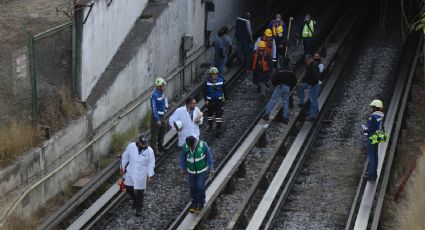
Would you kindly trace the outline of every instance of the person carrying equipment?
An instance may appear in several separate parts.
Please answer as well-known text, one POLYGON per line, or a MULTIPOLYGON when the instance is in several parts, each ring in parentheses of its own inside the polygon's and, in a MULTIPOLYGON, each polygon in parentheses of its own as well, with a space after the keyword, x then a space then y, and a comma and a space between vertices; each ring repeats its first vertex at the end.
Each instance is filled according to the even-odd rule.
POLYGON ((171 116, 169 120, 169 125, 173 128, 178 132, 178 145, 183 146, 187 137, 192 136, 199 138, 200 132, 199 126, 203 124, 203 114, 200 110, 196 105, 196 101, 194 97, 190 97, 186 99, 186 103, 184 106, 177 108, 171 116))
POLYGON ((208 71, 208 75, 204 85, 203 91, 203 95, 206 105, 207 109, 208 122, 209 130, 213 130, 213 117, 215 114, 216 124, 216 128, 217 134, 221 133, 222 126, 223 104, 225 100, 224 81, 223 77, 219 75, 219 70, 215 67, 211 67, 208 71))
POLYGON ((269 79, 269 75, 270 77, 272 73, 271 63, 272 65, 272 60, 271 56, 266 50, 266 42, 262 41, 261 40, 258 44, 258 49, 254 52, 253 57, 252 69, 253 73, 253 82, 257 85, 257 89, 260 93, 261 99, 265 100, 266 95, 265 94, 265 85, 269 79))
POLYGON ((366 145, 367 143, 368 161, 368 165, 367 180, 376 180, 377 176, 378 158, 378 144, 382 142, 387 142, 387 134, 386 134, 383 126, 384 114, 384 108, 383 104, 381 100, 375 99, 370 103, 371 113, 367 122, 367 126, 362 124, 363 132, 367 138, 366 145))
POLYGON ((185 142, 180 153, 179 162, 180 170, 183 175, 188 175, 189 184, 190 190, 191 201, 191 205, 188 212, 194 213, 198 213, 204 206, 206 197, 205 192, 205 182, 209 173, 210 176, 213 176, 214 172, 214 166, 211 152, 206 142, 201 140, 198 141, 196 137, 192 136, 187 137, 185 142))
POLYGON ((155 153, 158 154, 159 152, 164 153, 168 150, 163 146, 166 129, 166 123, 164 120, 164 116, 167 111, 168 107, 168 101, 164 94, 164 90, 166 85, 166 82, 163 78, 159 77, 154 80, 155 88, 151 95, 150 102, 152 115, 151 130, 151 141, 150 143, 155 153))
POLYGON ((122 156, 120 167, 121 174, 125 174, 125 179, 124 183, 126 187, 127 192, 133 201, 133 208, 136 209, 136 216, 139 217, 142 215, 142 211, 144 196, 144 191, 146 188, 146 183, 151 184, 154 174, 155 160, 155 156, 152 148, 148 146, 148 140, 145 136, 141 135, 137 142, 133 142, 128 145, 122 156))

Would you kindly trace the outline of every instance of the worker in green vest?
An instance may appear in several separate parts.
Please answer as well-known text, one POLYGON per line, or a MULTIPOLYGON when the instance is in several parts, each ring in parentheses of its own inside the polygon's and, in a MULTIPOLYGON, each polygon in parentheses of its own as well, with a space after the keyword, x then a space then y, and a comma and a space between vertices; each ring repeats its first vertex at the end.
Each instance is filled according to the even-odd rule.
POLYGON ((317 43, 316 45, 317 39, 317 24, 308 13, 307 13, 303 22, 300 27, 298 36, 302 38, 304 49, 304 56, 308 54, 313 55, 313 53, 317 48, 317 43))
POLYGON ((212 155, 210 150, 206 142, 201 140, 197 140, 194 136, 190 136, 186 138, 186 143, 182 147, 180 155, 180 168, 183 174, 188 174, 191 200, 191 206, 188 212, 194 213, 198 213, 204 206, 206 197, 205 192, 205 182, 209 173, 211 177, 214 173, 214 169, 212 155))

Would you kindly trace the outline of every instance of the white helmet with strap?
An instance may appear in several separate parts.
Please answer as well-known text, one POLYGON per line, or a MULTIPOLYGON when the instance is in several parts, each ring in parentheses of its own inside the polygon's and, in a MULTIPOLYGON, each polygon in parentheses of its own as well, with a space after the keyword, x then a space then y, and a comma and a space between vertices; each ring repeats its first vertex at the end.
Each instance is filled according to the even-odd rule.
POLYGON ((373 100, 370 104, 371 107, 381 108, 382 110, 383 106, 383 102, 381 100, 377 99, 373 100))
POLYGON ((164 79, 160 77, 156 78, 154 82, 155 86, 165 86, 166 84, 166 83, 165 79, 164 79))

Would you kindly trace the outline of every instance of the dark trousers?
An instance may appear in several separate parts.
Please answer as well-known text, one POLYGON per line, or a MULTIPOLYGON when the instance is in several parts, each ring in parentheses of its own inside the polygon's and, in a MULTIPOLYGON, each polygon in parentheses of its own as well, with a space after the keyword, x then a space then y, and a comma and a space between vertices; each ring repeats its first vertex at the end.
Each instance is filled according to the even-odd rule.
POLYGON ((209 103, 207 107, 208 124, 211 128, 213 125, 213 117, 215 114, 216 124, 217 122, 217 127, 219 130, 222 126, 223 105, 223 101, 221 100, 208 100, 209 103))
POLYGON ((131 186, 126 186, 126 190, 129 195, 133 201, 133 207, 136 211, 136 214, 141 215, 142 211, 144 196, 144 190, 138 190, 133 188, 135 187, 131 186))
POLYGON ((188 177, 190 189, 190 194, 192 201, 192 206, 200 208, 202 208, 205 203, 205 197, 206 199, 205 190, 205 181, 207 177, 207 172, 203 172, 199 174, 194 174, 188 173, 188 177))
POLYGON ((378 144, 371 144, 370 140, 368 139, 367 138, 367 143, 368 161, 368 177, 375 177, 377 176, 378 158, 378 144))
POLYGON ((155 154, 159 153, 158 152, 158 148, 162 148, 163 147, 165 132, 166 134, 166 125, 164 120, 163 117, 160 118, 161 122, 161 126, 158 126, 155 121, 156 120, 152 119, 151 126, 151 134, 150 145, 154 151, 155 154))
POLYGON ((312 38, 306 38, 308 39, 303 39, 304 52, 305 56, 307 54, 313 55, 313 52, 317 49, 316 44, 316 40, 312 38))
POLYGON ((251 64, 251 59, 252 47, 251 42, 247 41, 237 41, 237 57, 239 64, 242 64, 244 68, 248 68, 251 64))

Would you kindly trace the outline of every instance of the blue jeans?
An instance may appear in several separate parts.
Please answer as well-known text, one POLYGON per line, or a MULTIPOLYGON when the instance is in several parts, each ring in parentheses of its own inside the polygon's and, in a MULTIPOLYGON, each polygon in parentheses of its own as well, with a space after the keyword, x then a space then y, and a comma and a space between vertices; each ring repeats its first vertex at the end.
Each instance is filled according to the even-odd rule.
POLYGON ((318 113, 318 97, 320 89, 320 85, 318 84, 314 85, 316 86, 312 86, 308 85, 310 101, 310 105, 309 118, 316 118, 316 117, 318 113))
POLYGON ((288 120, 289 116, 289 104, 290 88, 289 86, 282 84, 275 88, 271 97, 266 107, 266 114, 270 114, 272 110, 275 106, 280 97, 281 99, 282 97, 283 107, 283 118, 288 120))
POLYGON ((206 195, 205 194, 205 181, 207 176, 207 172, 205 172, 198 174, 194 174, 188 173, 189 184, 190 188, 190 195, 192 200, 192 204, 196 207, 203 206, 205 202, 206 195))
POLYGON ((308 85, 305 83, 301 83, 301 84, 297 86, 297 90, 299 99, 300 100, 299 104, 304 104, 304 92, 307 88, 308 90, 308 85))
POLYGON ((378 157, 378 144, 371 144, 370 140, 367 137, 367 143, 368 161, 368 176, 371 177, 376 177, 377 175, 378 157))
POLYGON ((213 58, 215 59, 215 66, 218 70, 219 71, 219 75, 223 76, 225 68, 226 58, 222 58, 217 57, 213 58))

